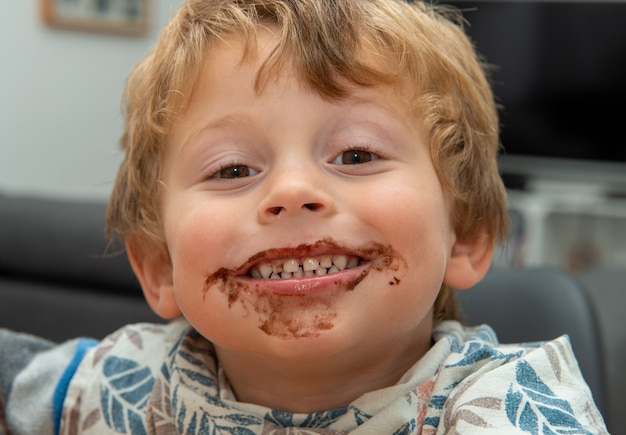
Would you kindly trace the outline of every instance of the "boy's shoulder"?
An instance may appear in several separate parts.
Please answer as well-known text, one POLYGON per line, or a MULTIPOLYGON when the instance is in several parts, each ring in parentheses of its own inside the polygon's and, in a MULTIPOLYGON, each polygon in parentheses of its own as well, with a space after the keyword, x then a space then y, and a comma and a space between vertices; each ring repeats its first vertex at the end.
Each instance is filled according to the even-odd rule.
MULTIPOLYGON (((176 383, 171 381, 177 360, 192 360, 195 364, 212 371, 214 379, 217 372, 217 360, 212 344, 195 332, 186 320, 182 318, 166 324, 143 323, 128 325, 108 336, 86 354, 72 380, 66 396, 61 419, 61 433, 73 433, 72 428, 81 427, 81 433, 147 433, 147 428, 157 426, 166 433, 177 433, 171 423, 172 409, 176 383), (208 356, 201 361, 202 356, 208 356)), ((192 379, 201 375, 187 369, 186 374, 192 379)), ((210 378, 204 375, 202 380, 210 378)))
POLYGON ((435 331, 436 343, 427 358, 434 358, 439 365, 428 407, 437 411, 432 413, 440 430, 464 433, 469 430, 480 430, 487 433, 489 429, 497 430, 507 425, 521 432, 542 433, 561 433, 568 430, 572 433, 585 433, 591 428, 598 429, 594 433, 605 433, 603 418, 596 407, 590 390, 583 378, 568 337, 562 336, 547 342, 512 344, 500 344, 493 330, 489 326, 464 327, 456 322, 443 322, 435 331))
POLYGON ((166 324, 145 323, 131 324, 123 327, 106 337, 86 354, 71 383, 79 385, 84 381, 91 382, 88 378, 102 374, 111 374, 132 367, 143 367, 153 372, 158 372, 164 362, 170 355, 173 348, 178 348, 177 343, 184 339, 193 328, 183 319, 179 319, 166 324))
POLYGON ((59 344, 27 334, 0 328, 0 434, 52 434, 54 430, 54 423, 61 404, 63 379, 73 363, 78 364, 83 353, 86 349, 97 344, 93 339, 75 339, 59 344))
POLYGON ((78 385, 85 385, 85 378, 97 372, 91 367, 101 360, 106 365, 103 369, 110 373, 115 372, 119 375, 130 368, 151 365, 157 367, 158 360, 164 358, 174 342, 191 329, 185 321, 177 321, 166 325, 158 324, 145 324, 127 325, 100 341, 86 338, 78 338, 58 344, 39 337, 0 328, 0 434, 50 434, 57 433, 65 400, 78 385))

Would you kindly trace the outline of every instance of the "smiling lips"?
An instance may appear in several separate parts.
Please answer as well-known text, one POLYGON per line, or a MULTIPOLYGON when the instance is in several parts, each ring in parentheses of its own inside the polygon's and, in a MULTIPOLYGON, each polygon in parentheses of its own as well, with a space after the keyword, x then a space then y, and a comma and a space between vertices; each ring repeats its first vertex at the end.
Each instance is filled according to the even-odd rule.
POLYGON ((291 258, 261 262, 250 269, 249 274, 252 278, 259 279, 285 279, 306 277, 319 276, 337 272, 358 266, 360 262, 360 258, 352 255, 335 254, 331 255, 309 256, 301 258, 291 258))
MULTIPOLYGON (((324 238, 312 244, 304 244, 291 248, 274 248, 262 251, 252 256, 240 267, 236 269, 221 268, 207 276, 203 288, 204 295, 214 286, 227 296, 229 307, 240 299, 244 305, 256 298, 254 304, 258 305, 260 300, 271 299, 280 296, 299 296, 311 294, 318 294, 326 289, 353 291, 371 271, 386 271, 397 272, 401 264, 406 267, 406 261, 390 246, 374 242, 370 242, 351 252, 330 238, 324 238), (355 268, 353 273, 341 273, 355 268)), ((394 276, 388 285, 396 285, 401 281, 394 276)))

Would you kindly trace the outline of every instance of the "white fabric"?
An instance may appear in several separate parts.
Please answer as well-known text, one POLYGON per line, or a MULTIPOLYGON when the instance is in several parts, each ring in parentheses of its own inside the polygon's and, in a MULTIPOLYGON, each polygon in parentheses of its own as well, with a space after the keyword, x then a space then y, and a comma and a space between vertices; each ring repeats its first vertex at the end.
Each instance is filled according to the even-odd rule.
POLYGON ((52 435, 54 431, 52 406, 55 389, 63 372, 74 354, 78 340, 72 340, 61 345, 40 353, 18 374, 14 380, 10 396, 7 401, 6 413, 9 433, 13 435, 52 435))
POLYGON ((64 408, 61 433, 70 435, 120 433, 143 434, 314 434, 328 433, 375 434, 503 434, 529 433, 544 434, 561 433, 600 434, 607 433, 603 420, 582 377, 567 337, 536 345, 499 345, 490 327, 465 328, 456 322, 443 322, 434 332, 435 344, 427 354, 410 369, 396 385, 363 395, 345 408, 310 414, 291 414, 237 401, 221 370, 212 345, 182 321, 167 326, 142 324, 125 327, 88 352, 70 385, 64 408))

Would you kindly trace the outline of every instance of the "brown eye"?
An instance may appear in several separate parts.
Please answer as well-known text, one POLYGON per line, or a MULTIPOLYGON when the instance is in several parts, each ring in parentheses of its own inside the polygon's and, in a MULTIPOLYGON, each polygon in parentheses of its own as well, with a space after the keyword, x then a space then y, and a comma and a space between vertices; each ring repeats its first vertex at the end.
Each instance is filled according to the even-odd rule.
POLYGON ((256 174, 256 171, 245 165, 234 165, 222 169, 215 174, 216 178, 230 179, 234 179, 246 177, 256 174))
POLYGON ((340 160, 341 164, 348 165, 356 165, 370 162, 376 159, 376 156, 372 153, 368 151, 362 150, 350 150, 342 153, 337 160, 340 160))

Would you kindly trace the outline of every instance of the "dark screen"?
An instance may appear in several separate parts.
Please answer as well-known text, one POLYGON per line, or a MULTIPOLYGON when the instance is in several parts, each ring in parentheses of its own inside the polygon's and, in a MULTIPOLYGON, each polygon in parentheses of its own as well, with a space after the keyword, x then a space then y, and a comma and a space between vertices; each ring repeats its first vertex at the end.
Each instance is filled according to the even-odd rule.
POLYGON ((626 2, 600 2, 476 1, 444 2, 459 7, 469 24, 466 30, 488 63, 493 65, 492 80, 497 100, 501 106, 502 141, 506 154, 620 162, 626 162, 626 11, 626 2))

